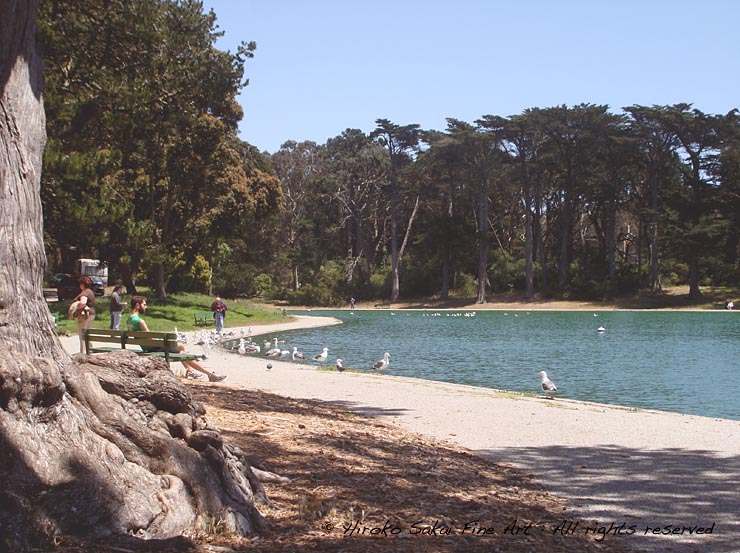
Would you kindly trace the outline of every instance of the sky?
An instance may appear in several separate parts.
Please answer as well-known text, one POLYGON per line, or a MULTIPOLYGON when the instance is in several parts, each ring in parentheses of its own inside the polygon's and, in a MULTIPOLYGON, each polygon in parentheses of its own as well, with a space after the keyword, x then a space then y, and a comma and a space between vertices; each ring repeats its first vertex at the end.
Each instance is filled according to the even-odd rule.
POLYGON ((204 0, 204 9, 216 12, 218 29, 225 33, 215 46, 233 52, 241 41, 256 41, 255 57, 247 62, 245 73, 250 82, 238 98, 244 110, 239 137, 263 151, 276 152, 285 141, 312 141, 322 144, 349 128, 372 132, 376 119, 387 119, 398 125, 417 124, 423 129, 445 131, 448 117, 472 123, 484 115, 514 116, 529 108, 585 104, 607 105, 614 114, 631 105, 669 105, 685 102, 708 114, 724 114, 740 106, 740 3, 736 0, 359 0, 204 0))

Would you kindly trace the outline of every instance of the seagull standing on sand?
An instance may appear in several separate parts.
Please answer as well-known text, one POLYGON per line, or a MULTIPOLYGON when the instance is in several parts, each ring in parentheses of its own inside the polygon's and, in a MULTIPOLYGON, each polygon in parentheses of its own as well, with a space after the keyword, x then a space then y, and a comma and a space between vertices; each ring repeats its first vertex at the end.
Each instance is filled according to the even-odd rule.
POLYGON ((314 360, 320 363, 322 363, 327 360, 329 348, 324 347, 321 353, 315 356, 314 360))
POLYGON ((380 360, 373 364, 372 369, 377 370, 383 370, 389 366, 390 362, 390 353, 386 352, 385 351, 383 359, 380 360))
POLYGON ((342 360, 343 359, 338 358, 336 359, 336 363, 335 365, 338 372, 342 372, 346 369, 343 367, 342 360))
POLYGON ((541 386, 546 398, 549 399, 553 399, 557 389, 556 385, 549 379, 545 371, 540 371, 537 373, 541 378, 541 386))

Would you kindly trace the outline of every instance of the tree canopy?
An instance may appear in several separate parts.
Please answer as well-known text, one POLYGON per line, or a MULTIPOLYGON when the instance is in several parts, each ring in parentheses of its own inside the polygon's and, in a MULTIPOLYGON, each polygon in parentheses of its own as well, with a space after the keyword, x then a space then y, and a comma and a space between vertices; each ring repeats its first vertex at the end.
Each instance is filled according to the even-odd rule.
POLYGON ((42 182, 46 245, 51 268, 70 271, 77 257, 100 257, 111 265, 112 273, 131 289, 145 281, 165 297, 168 289, 204 288, 212 273, 212 287, 229 294, 258 294, 299 303, 343 303, 348 296, 369 299, 462 294, 484 301, 489 294, 503 291, 596 299, 646 288, 659 293, 663 283, 689 283, 693 297, 707 284, 738 285, 739 241, 737 198, 738 120, 735 111, 725 115, 704 114, 687 103, 668 106, 628 106, 618 113, 604 105, 533 107, 510 117, 486 113, 472 123, 449 118, 446 130, 427 130, 378 118, 371 133, 351 128, 322 144, 287 140, 275 154, 261 153, 237 137, 236 125, 243 113, 235 98, 246 84, 245 71, 257 45, 247 42, 234 53, 217 50, 215 17, 195 1, 154 0, 42 2, 40 18, 47 77, 46 98, 49 137, 42 182))

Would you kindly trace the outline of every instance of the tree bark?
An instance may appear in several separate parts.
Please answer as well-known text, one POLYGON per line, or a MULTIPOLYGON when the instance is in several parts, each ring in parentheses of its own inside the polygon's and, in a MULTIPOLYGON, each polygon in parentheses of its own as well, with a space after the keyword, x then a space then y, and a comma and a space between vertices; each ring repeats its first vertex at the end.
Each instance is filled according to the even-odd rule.
POLYGON ((43 297, 42 281, 45 268, 42 227, 42 211, 40 199, 40 174, 45 135, 45 120, 42 101, 43 82, 41 61, 34 48, 36 1, 2 0, 0 7, 0 256, 4 267, 0 274, 0 344, 8 349, 60 360, 65 356, 58 342, 54 337, 53 325, 43 297))
POLYGON ((141 358, 127 351, 84 359, 81 365, 72 361, 61 346, 42 293, 42 278, 45 266, 40 195, 40 173, 45 140, 41 62, 35 48, 37 0, 0 0, 0 260, 4 266, 0 274, 0 515, 0 551, 46 550, 51 539, 63 533, 87 538, 127 533, 143 539, 173 537, 189 530, 207 530, 216 520, 228 531, 241 535, 260 529, 265 523, 254 502, 267 499, 242 452, 228 445, 204 417, 204 411, 161 359, 141 358))

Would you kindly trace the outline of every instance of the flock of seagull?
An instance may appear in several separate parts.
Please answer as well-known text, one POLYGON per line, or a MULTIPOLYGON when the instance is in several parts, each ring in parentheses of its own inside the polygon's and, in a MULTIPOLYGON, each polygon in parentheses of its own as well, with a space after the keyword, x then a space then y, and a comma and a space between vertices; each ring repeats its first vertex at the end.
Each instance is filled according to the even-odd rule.
MULTIPOLYGON (((291 350, 280 347, 284 342, 275 337, 273 342, 264 341, 262 347, 251 340, 251 327, 245 332, 242 328, 239 340, 231 349, 241 355, 249 353, 261 354, 264 348, 264 356, 279 359, 289 359, 295 362, 305 361, 307 356, 295 346, 291 350)), ((209 352, 214 345, 236 335, 235 331, 217 333, 213 331, 202 330, 195 333, 194 338, 194 343, 203 349, 203 358, 207 358, 209 352)), ((536 373, 541 379, 541 388, 546 399, 554 399, 558 388, 548 376, 545 370, 536 373)), ((385 370, 390 364, 391 353, 385 352, 382 359, 378 360, 371 366, 371 370, 385 370)), ((319 363, 324 363, 328 358, 330 349, 325 346, 320 353, 314 356, 313 360, 319 363)), ((179 342, 186 344, 188 340, 187 334, 182 333, 175 327, 175 333, 179 342)), ((341 358, 336 358, 335 365, 337 371, 341 372, 345 371, 344 362, 341 358)), ((604 333, 606 328, 602 325, 597 328, 597 333, 604 333)), ((440 312, 423 315, 426 316, 441 316, 440 312)), ((475 312, 463 313, 465 317, 474 316, 475 312)), ((272 368, 272 363, 266 365, 268 370, 272 368)), ((452 316, 464 316, 461 313, 452 316)))
MULTIPOLYGON (((251 336, 241 336, 237 342, 231 347, 231 351, 236 351, 239 355, 256 354, 262 354, 266 357, 283 360, 290 360, 294 362, 301 362, 306 360, 306 355, 295 346, 289 349, 284 346, 284 342, 275 337, 272 342, 268 341, 263 341, 262 346, 251 340, 251 336)), ((391 353, 385 352, 382 359, 379 360, 370 367, 374 370, 385 370, 390 364, 391 353)), ((322 351, 316 355, 312 357, 313 361, 322 364, 326 362, 329 356, 329 347, 323 347, 322 351)), ((345 370, 344 361, 340 358, 336 358, 335 365, 337 371, 342 372, 345 370)), ((268 363, 266 368, 271 369, 273 364, 268 363)))

